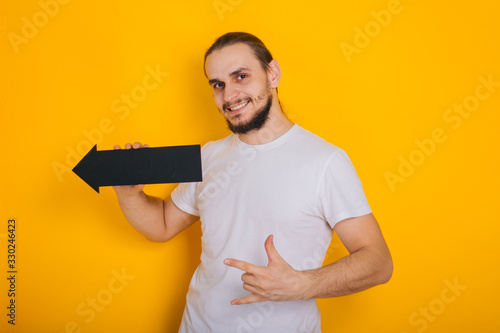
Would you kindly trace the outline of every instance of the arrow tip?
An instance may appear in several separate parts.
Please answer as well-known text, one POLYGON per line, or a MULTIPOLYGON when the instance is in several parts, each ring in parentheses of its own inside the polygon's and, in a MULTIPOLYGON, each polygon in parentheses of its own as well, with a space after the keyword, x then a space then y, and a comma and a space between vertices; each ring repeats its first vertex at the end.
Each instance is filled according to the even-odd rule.
POLYGON ((98 193, 99 193, 99 185, 93 181, 92 173, 95 172, 92 164, 94 157, 97 152, 97 143, 81 160, 72 170, 73 172, 98 193))

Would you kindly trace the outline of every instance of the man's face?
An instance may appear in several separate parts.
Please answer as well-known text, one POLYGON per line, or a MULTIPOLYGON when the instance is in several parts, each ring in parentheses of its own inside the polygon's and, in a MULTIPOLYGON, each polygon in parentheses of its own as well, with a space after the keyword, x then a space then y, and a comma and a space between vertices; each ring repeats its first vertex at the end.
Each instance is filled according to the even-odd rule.
POLYGON ((219 109, 225 116, 230 129, 235 133, 243 134, 262 127, 266 121, 272 104, 272 89, 266 72, 248 45, 242 43, 238 43, 213 52, 207 57, 206 70, 210 85, 213 87, 215 101, 219 109))

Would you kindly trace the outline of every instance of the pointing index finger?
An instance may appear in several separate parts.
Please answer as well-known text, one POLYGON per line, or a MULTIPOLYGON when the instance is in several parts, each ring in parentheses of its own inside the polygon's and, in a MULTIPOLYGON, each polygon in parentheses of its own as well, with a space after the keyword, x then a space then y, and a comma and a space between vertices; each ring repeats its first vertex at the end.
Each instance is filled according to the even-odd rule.
POLYGON ((229 258, 224 260, 224 264, 228 265, 229 266, 237 268, 246 272, 253 273, 253 272, 258 270, 258 266, 256 266, 247 262, 241 260, 233 259, 229 259, 229 258))

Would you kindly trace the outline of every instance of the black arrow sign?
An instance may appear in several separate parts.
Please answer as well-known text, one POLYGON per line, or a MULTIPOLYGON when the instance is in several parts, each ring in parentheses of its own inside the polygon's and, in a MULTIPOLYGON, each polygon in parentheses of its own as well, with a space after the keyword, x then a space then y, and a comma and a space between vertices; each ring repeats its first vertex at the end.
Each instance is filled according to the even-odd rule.
POLYGON ((77 175, 99 193, 99 186, 110 186, 148 184, 194 182, 202 180, 200 145, 143 148, 137 149, 126 149, 97 151, 96 144, 72 170, 77 175))

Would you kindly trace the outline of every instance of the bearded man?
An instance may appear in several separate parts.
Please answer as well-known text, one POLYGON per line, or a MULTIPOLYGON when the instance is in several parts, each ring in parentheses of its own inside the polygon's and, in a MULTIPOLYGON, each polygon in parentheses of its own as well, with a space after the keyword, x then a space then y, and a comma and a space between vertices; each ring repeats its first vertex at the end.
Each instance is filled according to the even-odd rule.
MULTIPOLYGON (((143 185, 115 187, 120 206, 131 225, 150 240, 160 242, 167 241, 200 219, 203 233, 201 261, 192 278, 187 296, 180 332, 321 332, 320 314, 315 299, 352 294, 388 281, 392 274, 392 258, 378 224, 371 210, 354 167, 345 152, 289 120, 282 110, 277 91, 281 75, 280 65, 259 38, 247 33, 235 32, 220 36, 205 54, 205 74, 213 91, 215 102, 233 134, 223 139, 207 143, 202 150, 203 182, 180 184, 165 200, 144 194, 143 185), (347 256, 327 266, 321 266, 334 231, 350 253, 347 256)), ((141 143, 125 144, 126 150, 144 147, 141 143)))

